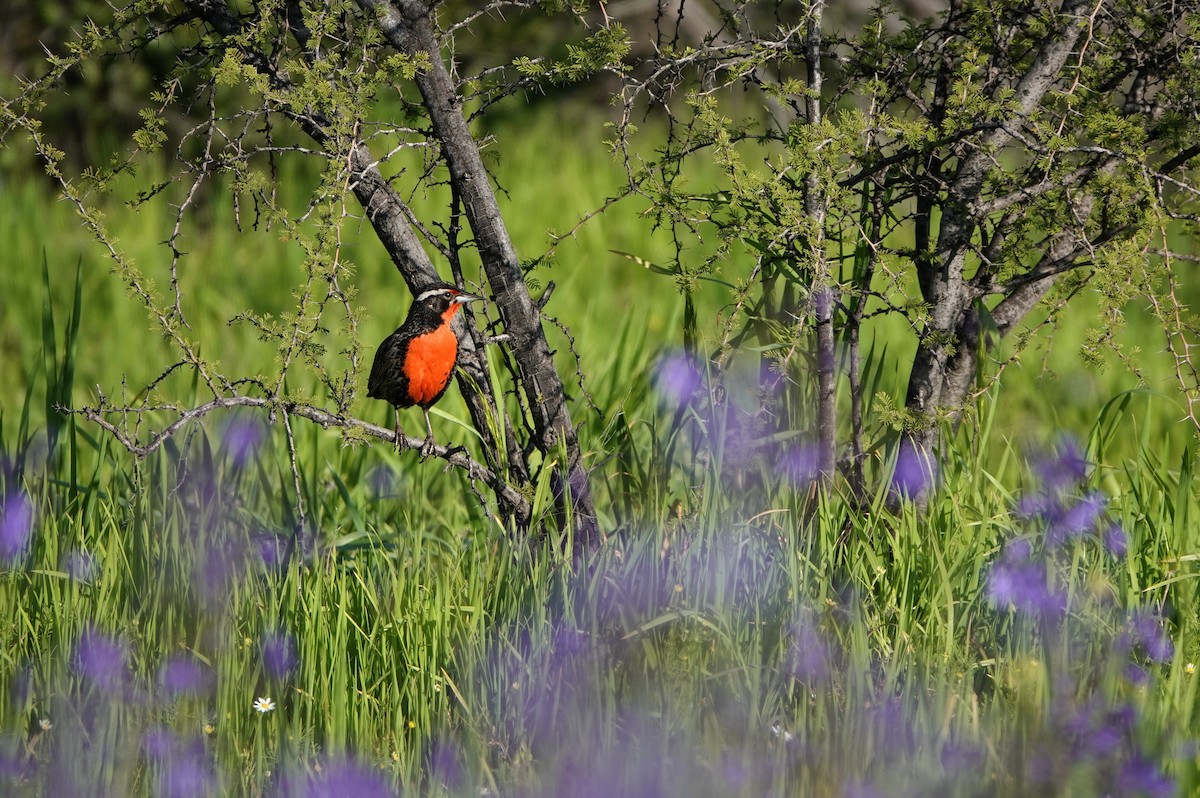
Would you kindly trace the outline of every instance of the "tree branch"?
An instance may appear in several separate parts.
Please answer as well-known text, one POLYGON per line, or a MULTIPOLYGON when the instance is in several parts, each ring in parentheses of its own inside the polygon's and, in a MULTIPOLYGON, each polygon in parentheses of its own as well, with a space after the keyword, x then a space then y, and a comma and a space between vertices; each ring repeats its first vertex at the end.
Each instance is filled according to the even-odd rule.
POLYGON ((506 330, 512 340, 512 349, 532 417, 534 441, 539 450, 548 455, 562 445, 567 455, 566 477, 556 486, 561 497, 569 487, 578 525, 577 544, 584 547, 594 544, 597 531, 587 475, 582 463, 577 436, 566 403, 566 396, 547 343, 537 310, 530 297, 477 146, 469 130, 454 83, 444 65, 433 30, 430 7, 417 0, 357 0, 362 8, 374 17, 386 40, 399 51, 411 56, 427 53, 430 66, 417 75, 416 81, 457 190, 506 330))
MULTIPOLYGON (((382 174, 366 143, 360 139, 350 143, 347 156, 348 174, 347 186, 354 194, 372 227, 414 296, 426 286, 441 279, 410 220, 410 210, 391 184, 382 174)), ((490 380, 485 351, 476 343, 477 333, 467 324, 467 314, 458 314, 455 322, 459 340, 459 358, 456 379, 475 428, 482 438, 484 453, 493 468, 505 461, 514 473, 509 474, 522 482, 529 479, 522 466, 519 446, 514 436, 505 436, 508 445, 507 458, 496 457, 497 445, 489 423, 491 408, 501 406, 490 397, 490 380)), ((243 33, 241 23, 224 4, 213 0, 187 0, 197 17, 206 21, 224 38, 231 41, 243 33)), ((332 121, 316 112, 289 114, 304 133, 322 146, 331 144, 332 121)), ((259 53, 238 49, 241 56, 280 89, 292 89, 290 78, 259 53)), ((313 59, 308 49, 310 33, 303 23, 298 4, 290 3, 287 12, 288 28, 311 64, 313 59)))
MULTIPOLYGON (((334 428, 359 431, 372 437, 398 444, 401 448, 420 451, 425 443, 425 439, 406 436, 396 437, 395 431, 346 415, 339 415, 309 404, 284 400, 276 403, 264 398, 233 394, 184 410, 173 407, 116 407, 103 402, 97 407, 57 408, 62 412, 82 416, 113 435, 129 452, 142 459, 152 454, 184 427, 203 418, 213 411, 242 407, 282 410, 287 417, 295 416, 311 421, 326 429, 334 428), (109 420, 110 415, 144 414, 158 410, 174 412, 179 416, 142 442, 127 434, 123 427, 109 420)), ((445 460, 448 465, 466 471, 467 478, 484 482, 515 517, 528 519, 530 510, 528 502, 520 493, 489 468, 470 457, 462 448, 434 445, 431 456, 445 460)))

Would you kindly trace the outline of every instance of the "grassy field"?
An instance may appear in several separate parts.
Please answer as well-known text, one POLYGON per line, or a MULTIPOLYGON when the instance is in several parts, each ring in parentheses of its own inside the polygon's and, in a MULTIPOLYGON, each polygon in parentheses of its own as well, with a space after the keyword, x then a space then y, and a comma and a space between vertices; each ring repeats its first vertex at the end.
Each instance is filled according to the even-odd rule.
MULTIPOLYGON (((154 379, 171 355, 68 207, 33 175, 0 175, 0 237, 7 253, 0 303, 0 445, 5 463, 0 528, 0 793, 64 795, 713 795, 1189 795, 1200 789, 1195 729, 1200 499, 1192 475, 1195 452, 1154 324, 1134 306, 1122 341, 1142 349, 1143 385, 1115 361, 1102 370, 1081 366, 1078 348, 1095 317, 1087 300, 1057 330, 1054 350, 1035 349, 1007 372, 948 446, 926 511, 890 508, 884 479, 867 513, 836 492, 822 496, 768 464, 726 468, 717 430, 673 426, 670 397, 655 390, 654 363, 679 345, 682 302, 671 279, 641 269, 611 249, 660 260, 671 251, 630 200, 564 239, 532 278, 559 284, 548 311, 569 327, 596 411, 576 401, 608 543, 579 561, 514 541, 481 508, 461 476, 384 446, 350 447, 316 426, 296 430, 308 525, 297 534, 283 432, 253 416, 217 417, 140 463, 94 426, 47 411, 46 396, 68 396, 78 405, 154 379), (83 296, 77 336, 67 334, 78 266, 83 296)), ((232 234, 233 208, 217 194, 186 232, 184 282, 193 334, 231 374, 269 371, 273 349, 229 318, 240 311, 287 312, 304 254, 275 230, 232 234)), ((522 257, 536 257, 620 186, 596 127, 543 117, 497 128, 493 146, 510 228, 522 257)), ((371 346, 401 320, 409 298, 370 230, 348 226, 363 340, 371 346)), ((164 282, 169 208, 108 206, 110 230, 145 272, 164 282)), ((879 387, 903 396, 905 352, 890 350, 879 387)), ((714 328, 725 297, 715 287, 698 296, 698 319, 714 328)), ((577 369, 562 333, 550 332, 565 375, 577 369)), ((356 411, 386 425, 388 409, 362 398, 356 411)), ((465 418, 456 395, 438 408, 465 418)))

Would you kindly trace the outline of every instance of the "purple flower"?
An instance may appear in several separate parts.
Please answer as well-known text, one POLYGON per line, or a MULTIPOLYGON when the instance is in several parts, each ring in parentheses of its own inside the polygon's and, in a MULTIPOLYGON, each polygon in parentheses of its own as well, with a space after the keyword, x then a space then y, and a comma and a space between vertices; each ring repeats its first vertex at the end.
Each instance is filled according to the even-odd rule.
POLYGON ((264 670, 270 678, 282 680, 289 678, 294 672, 298 664, 298 660, 293 639, 287 634, 283 632, 274 632, 266 635, 263 640, 262 647, 262 659, 264 670))
POLYGON ((1088 494, 1072 506, 1063 510, 1061 514, 1051 520, 1048 532, 1049 537, 1057 540, 1075 538, 1091 530, 1094 526, 1105 508, 1107 501, 1101 492, 1095 491, 1088 494))
POLYGON ((167 757, 175 746, 176 742, 173 734, 167 728, 156 726, 147 730, 142 737, 142 747, 148 757, 155 759, 161 759, 167 757))
POLYGON ((1028 540, 1021 539, 1007 545, 1001 559, 992 566, 987 578, 987 595, 990 602, 998 608, 1012 606, 1020 613, 1030 615, 1042 614, 1056 616, 1065 610, 1065 594, 1049 587, 1046 563, 1032 558, 1028 540))
POLYGON ((1072 742, 1072 747, 1076 755, 1086 757, 1100 761, 1106 761, 1111 757, 1117 755, 1131 731, 1132 717, 1126 705, 1108 710, 1094 702, 1091 705, 1081 708, 1065 726, 1064 730, 1072 742))
POLYGON ((216 794, 216 779, 211 764, 203 757, 190 752, 185 752, 171 758, 161 765, 158 781, 159 790, 157 794, 166 798, 195 798, 216 794))
POLYGON ((684 353, 674 353, 662 357, 654 367, 653 382, 660 395, 671 404, 682 405, 688 402, 703 386, 703 376, 690 356, 684 353))
POLYGON ((865 718, 874 730, 877 739, 888 740, 888 745, 878 752, 883 760, 902 758, 905 752, 914 750, 916 743, 916 731, 913 714, 898 696, 885 696, 880 698, 865 709, 865 718))
POLYGON ((157 777, 157 795, 169 798, 194 798, 214 794, 217 785, 214 770, 204 751, 203 743, 199 740, 189 742, 182 740, 168 730, 157 726, 148 731, 143 737, 143 748, 150 759, 154 761, 154 767, 157 777))
MULTIPOLYGON (((27 756, 23 747, 18 744, 0 746, 0 780, 22 781, 33 778, 37 770, 36 761, 27 756)), ((5 740, 1 742, 9 742, 5 740)))
POLYGON ((1033 469, 1041 483, 1038 487, 1044 492, 1049 493, 1063 490, 1080 483, 1086 477, 1088 465, 1084 451, 1075 439, 1064 435, 1053 454, 1033 462, 1033 469))
POLYGON ((1129 545, 1127 535, 1123 528, 1117 523, 1112 523, 1107 528, 1103 534, 1103 544, 1112 556, 1119 560, 1124 558, 1127 554, 1129 545))
POLYGON ((448 740, 438 740, 426 751, 425 764, 430 779, 437 784, 452 792, 456 792, 463 779, 463 770, 458 751, 448 740))
POLYGON ((1131 619, 1126 639, 1140 650, 1151 662, 1168 663, 1173 658, 1174 650, 1173 642, 1167 634, 1162 619, 1156 614, 1149 612, 1136 613, 1131 619))
POLYGON ((234 466, 239 469, 243 468, 252 461, 265 441, 266 435, 266 427, 258 418, 250 416, 239 416, 230 421, 224 431, 223 439, 229 456, 234 466))
POLYGON ((1058 518, 1063 512, 1061 503, 1058 499, 1042 493, 1037 493, 1024 496, 1018 502, 1014 511, 1015 516, 1022 520, 1029 521, 1037 518, 1041 518, 1050 520, 1058 518))
POLYGON ((1090 730, 1083 742, 1088 754, 1102 761, 1117 752, 1124 738, 1122 730, 1112 724, 1102 724, 1090 730))
POLYGON ((787 450, 780 456, 776 466, 778 473, 800 486, 805 486, 817 479, 820 473, 820 454, 819 447, 815 444, 804 444, 787 450))
POLYGON ((1115 782, 1115 794, 1123 796, 1147 796, 1151 798, 1169 798, 1177 793, 1174 780, 1164 774, 1156 764, 1139 755, 1136 755, 1123 764, 1115 782))
POLYGON ((210 692, 214 684, 214 678, 211 670, 195 657, 188 654, 177 654, 168 658, 159 669, 158 683, 166 693, 173 696, 188 695, 200 695, 210 692))
POLYGON ((1146 685, 1149 680, 1149 673, 1146 668, 1136 662, 1131 662, 1126 664, 1123 670, 1123 676, 1131 685, 1146 685))
POLYGON ((354 798, 391 798, 392 792, 380 773, 348 760, 341 760, 327 763, 320 774, 311 779, 305 794, 309 798, 339 798, 343 796, 354 796, 354 798))
POLYGON ((288 550, 288 541, 284 536, 269 532, 253 535, 251 539, 252 546, 261 559, 263 564, 268 568, 276 568, 284 565, 288 550))
POLYGON ((84 550, 73 550, 63 554, 61 568, 74 582, 91 583, 99 577, 100 567, 96 559, 91 553, 84 550))
POLYGON ((4 498, 0 506, 0 562, 12 565, 23 559, 28 553, 33 531, 33 507, 24 491, 17 490, 4 498))
POLYGON ((791 674, 797 680, 810 686, 816 686, 825 683, 829 676, 828 647, 811 613, 805 612, 793 626, 793 640, 791 648, 791 674))
POLYGON ((919 446, 912 438, 906 437, 901 441, 891 481, 891 491, 893 496, 911 500, 919 497, 931 488, 937 479, 938 471, 937 464, 931 454, 919 446))
POLYGON ((116 691, 123 687, 130 679, 130 672, 127 663, 127 653, 123 644, 113 638, 91 627, 86 627, 76 644, 73 660, 74 669, 82 676, 96 686, 107 691, 116 691))

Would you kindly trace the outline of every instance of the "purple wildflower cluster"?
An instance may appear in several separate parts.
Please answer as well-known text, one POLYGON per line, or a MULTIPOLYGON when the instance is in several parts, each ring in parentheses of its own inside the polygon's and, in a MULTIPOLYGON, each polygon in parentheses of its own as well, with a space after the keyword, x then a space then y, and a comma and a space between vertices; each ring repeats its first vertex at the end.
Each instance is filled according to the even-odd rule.
POLYGON ((17 565, 23 561, 28 554, 33 537, 34 523, 34 513, 32 503, 23 490, 17 489, 0 498, 0 563, 10 566, 17 565))
POLYGON ((1152 663, 1165 664, 1171 662, 1174 656, 1174 644, 1166 630, 1163 619, 1153 612, 1142 611, 1133 613, 1127 622, 1124 630, 1117 639, 1116 645, 1119 652, 1142 658, 1152 663))
POLYGON ((266 441, 268 429, 257 415, 241 415, 233 418, 224 429, 223 440, 226 452, 235 469, 243 469, 253 462, 266 441))
POLYGON ((1032 470, 1037 480, 1037 488, 1019 500, 1015 509, 1015 516, 1032 527, 1031 534, 1009 541, 988 574, 986 591, 989 601, 998 608, 1011 607, 1025 616, 1060 617, 1067 609, 1066 591, 1058 583, 1058 553, 1068 542, 1089 542, 1097 544, 1115 558, 1124 558, 1128 548, 1127 536, 1118 524, 1105 518, 1107 499, 1100 491, 1084 489, 1088 474, 1088 463, 1082 449, 1073 439, 1063 438, 1051 453, 1034 461, 1032 470))
POLYGON ((892 497, 907 500, 917 500, 935 487, 939 476, 938 464, 934 455, 911 438, 906 436, 902 439, 897 452, 895 466, 892 473, 890 489, 892 497))
POLYGON ((215 676, 210 667, 193 655, 180 653, 170 656, 160 666, 157 683, 165 695, 171 697, 194 696, 203 696, 211 694, 215 687, 215 676))
POLYGON ((1053 686, 1056 707, 1045 728, 1034 733, 1043 740, 1027 764, 1026 778, 1047 795, 1084 779, 1115 794, 1163 798, 1175 794, 1175 783, 1147 754, 1136 735, 1136 708, 1121 697, 1120 684, 1106 691, 1081 687, 1077 679, 1099 679, 1099 674, 1084 677, 1070 664, 1068 651, 1082 649, 1109 651, 1109 666, 1118 669, 1126 684, 1141 684, 1151 677, 1146 666, 1169 664, 1175 650, 1162 618, 1152 611, 1137 610, 1125 617, 1123 631, 1114 639, 1107 630, 1111 622, 1087 623, 1091 612, 1110 616, 1122 610, 1108 606, 1083 606, 1088 594, 1080 592, 1071 598, 1065 584, 1076 549, 1067 544, 1092 547, 1119 561, 1128 553, 1128 538, 1120 525, 1105 516, 1108 499, 1099 491, 1086 489, 1089 465, 1081 447, 1071 439, 1062 439, 1051 453, 1031 464, 1037 488, 1019 500, 1014 514, 1031 528, 1027 534, 1007 542, 986 576, 986 597, 996 609, 1013 609, 1020 616, 1041 621, 1042 634, 1056 634, 1071 643, 1060 650, 1048 645, 1042 656, 1062 659, 1054 669, 1059 675, 1053 686), (1078 620, 1069 629, 1063 622, 1069 612, 1078 620), (1080 705, 1078 695, 1088 696, 1080 705))
POLYGON ((687 404, 704 386, 704 376, 694 358, 681 352, 664 355, 653 368, 653 384, 661 398, 671 406, 681 406, 687 404))
POLYGON ((1060 697, 1045 729, 1039 733, 1044 743, 1035 747, 1026 764, 1026 781, 1041 794, 1061 794, 1069 784, 1078 788, 1090 782, 1095 794, 1165 798, 1176 795, 1177 785, 1143 749, 1137 738, 1137 710, 1133 703, 1094 695, 1081 704, 1069 697, 1060 697))
POLYGON ((1066 591, 1053 583, 1053 576, 1046 560, 1036 555, 1031 539, 1022 537, 1005 544, 1001 557, 992 567, 987 580, 987 596, 991 603, 998 607, 1012 606, 1019 614, 1059 618, 1066 610, 1066 591))
MULTIPOLYGON (((217 677, 211 665, 193 652, 179 651, 165 656, 145 679, 134 672, 129 640, 124 637, 91 625, 84 628, 71 648, 69 664, 79 687, 53 699, 50 715, 67 719, 44 727, 53 741, 36 760, 17 757, 20 768, 6 769, 8 749, 0 739, 0 778, 20 783, 38 778, 39 768, 46 785, 54 787, 54 794, 85 794, 90 772, 115 756, 128 757, 128 740, 140 741, 137 750, 155 795, 190 798, 222 794, 216 757, 208 737, 213 727, 182 733, 177 721, 188 706, 187 715, 215 700, 217 677), (86 743, 92 737, 115 741, 121 750, 86 743), (113 729, 120 729, 122 734, 112 737, 113 729)), ((294 641, 283 632, 272 632, 263 636, 263 670, 273 678, 284 679, 293 674, 297 663, 294 641)), ((309 796, 355 794, 341 791, 341 786, 361 783, 338 776, 343 770, 352 776, 353 768, 335 763, 334 769, 315 779, 294 781, 292 794, 309 796)), ((365 795, 386 795, 391 793, 366 791, 365 795)))
MULTIPOLYGON (((237 481, 264 445, 267 430, 257 421, 237 418, 223 430, 222 445, 230 471, 202 451, 175 461, 178 477, 171 483, 171 498, 181 510, 181 523, 165 523, 160 548, 142 552, 153 566, 137 600, 157 603, 165 611, 147 616, 172 622, 207 616, 215 621, 198 625, 205 633, 179 635, 196 646, 195 651, 180 648, 161 652, 141 648, 142 630, 91 622, 63 643, 60 662, 49 681, 28 679, 30 686, 11 696, 20 713, 37 713, 29 730, 0 738, 0 795, 10 788, 44 788, 47 794, 81 795, 123 790, 119 780, 136 772, 146 792, 163 796, 214 796, 223 793, 213 736, 226 721, 217 715, 217 671, 211 662, 223 654, 217 630, 227 628, 231 604, 244 589, 279 571, 294 546, 284 533, 249 530, 236 507, 241 500, 237 481)), ((29 567, 40 552, 34 549, 36 509, 27 492, 0 481, 0 566, 29 567)), ((295 640, 278 628, 266 630, 258 641, 262 678, 272 680, 271 689, 256 693, 253 682, 246 684, 245 713, 250 717, 255 696, 278 695, 300 666, 295 640)), ((57 564, 65 578, 59 584, 83 597, 79 606, 87 607, 107 569, 124 565, 70 540, 57 552, 57 564)), ((373 794, 368 790, 342 790, 354 767, 336 762, 321 777, 294 782, 296 795, 373 794)))
POLYGON ((203 739, 196 737, 185 738, 166 729, 157 727, 149 730, 143 735, 143 752, 157 789, 156 794, 165 798, 198 798, 205 796, 215 795, 218 782, 215 765, 211 756, 206 750, 203 739))
POLYGON ((96 628, 90 626, 84 629, 75 646, 72 664, 75 670, 87 683, 107 693, 119 693, 132 684, 132 673, 129 667, 129 655, 126 643, 96 628))
POLYGON ((1035 460, 1031 467, 1037 479, 1037 488, 1018 501, 1015 514, 1019 519, 1041 524, 1047 547, 1052 549, 1060 547, 1069 541, 1097 535, 1115 556, 1123 556, 1124 548, 1120 543, 1124 538, 1123 533, 1113 523, 1104 523, 1104 514, 1107 504, 1107 498, 1099 491, 1082 491, 1088 477, 1088 463, 1082 449, 1074 439, 1063 437, 1052 452, 1035 460))
POLYGON ((320 765, 319 769, 312 770, 293 768, 280 779, 272 793, 282 798, 391 798, 394 794, 381 772, 351 758, 336 757, 320 765))

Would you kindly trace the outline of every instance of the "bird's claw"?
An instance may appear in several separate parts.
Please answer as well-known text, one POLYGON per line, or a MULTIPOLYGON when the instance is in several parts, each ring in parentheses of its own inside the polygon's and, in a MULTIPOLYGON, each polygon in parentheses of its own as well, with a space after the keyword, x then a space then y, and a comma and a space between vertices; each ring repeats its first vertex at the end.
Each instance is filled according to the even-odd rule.
POLYGON ((420 449, 420 458, 422 462, 434 454, 436 445, 434 439, 431 437, 427 437, 422 445, 420 449))

